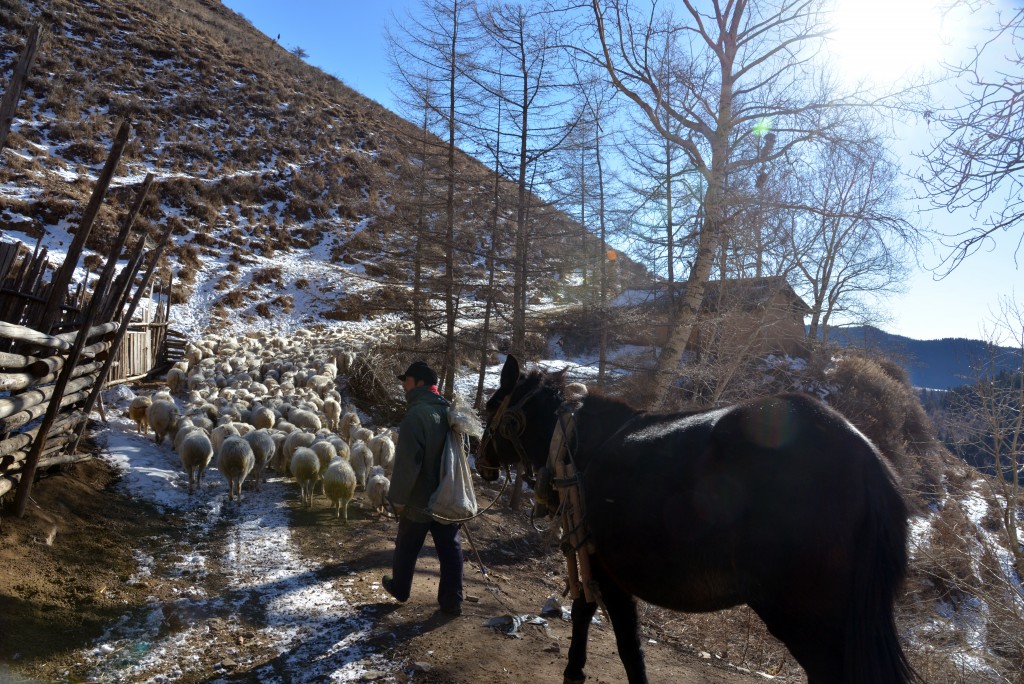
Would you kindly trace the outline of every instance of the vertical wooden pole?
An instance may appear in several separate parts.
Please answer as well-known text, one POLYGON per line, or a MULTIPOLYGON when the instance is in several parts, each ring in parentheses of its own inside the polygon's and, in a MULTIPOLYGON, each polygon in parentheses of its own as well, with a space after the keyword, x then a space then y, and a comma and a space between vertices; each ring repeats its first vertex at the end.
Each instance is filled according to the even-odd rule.
POLYGON ((9 85, 0 103, 0 152, 4 149, 16 109, 21 97, 27 78, 28 73, 31 69, 39 45, 42 32, 41 24, 35 24, 32 28, 21 56, 16 66, 9 85))
MULTIPOLYGON (((128 237, 152 185, 154 177, 152 173, 148 173, 139 191, 134 204, 126 217, 123 227, 104 267, 103 274, 112 273, 120 256, 128 237)), ((112 277, 108 277, 103 282, 107 283, 108 287, 94 292, 93 297, 100 297, 100 314, 97 322, 108 322, 102 317, 107 308, 106 299, 111 288, 112 277)))
POLYGON ((123 121, 116 134, 113 146, 85 211, 78 229, 70 246, 63 264, 54 275, 50 285, 51 289, 45 306, 38 325, 29 325, 45 333, 51 333, 61 319, 63 302, 67 293, 67 289, 112 178, 117 165, 127 143, 131 128, 129 121, 123 121))
MULTIPOLYGON (((129 324, 143 293, 146 289, 165 248, 171 237, 172 230, 169 226, 157 246, 152 253, 152 257, 142 281, 137 288, 128 309, 112 342, 105 361, 98 374, 96 382, 86 400, 83 410, 87 417, 92 407, 103 387, 110 368, 113 362, 117 357, 121 343, 127 331, 129 324)), ((79 426, 74 439, 71 441, 68 453, 74 453, 77 447, 88 421, 83 421, 79 426)), ((135 280, 133 275, 128 282, 135 280)), ((144 244, 144 240, 139 241, 144 244)))
POLYGON ((131 287, 140 267, 145 247, 146 237, 142 235, 126 266, 119 274, 115 281, 114 287, 101 319, 105 322, 116 320, 121 316, 130 297, 131 287))

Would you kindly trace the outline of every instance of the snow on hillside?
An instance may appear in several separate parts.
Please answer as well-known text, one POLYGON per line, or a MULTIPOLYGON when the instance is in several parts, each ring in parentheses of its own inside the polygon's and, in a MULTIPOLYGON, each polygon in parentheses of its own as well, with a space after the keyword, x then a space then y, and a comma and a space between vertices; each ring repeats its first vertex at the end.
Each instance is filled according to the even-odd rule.
MULTIPOLYGON (((357 293, 380 286, 377 281, 367 276, 362 264, 344 265, 333 263, 330 256, 338 237, 330 235, 308 249, 276 252, 272 259, 255 254, 247 254, 235 273, 240 287, 268 289, 276 296, 288 298, 292 304, 288 309, 274 307, 269 317, 254 315, 250 310, 232 311, 226 321, 213 319, 214 305, 225 295, 215 288, 231 263, 229 250, 221 250, 216 258, 205 254, 190 297, 186 302, 173 305, 170 312, 170 325, 190 339, 196 339, 210 332, 241 335, 249 331, 270 331, 287 335, 299 329, 319 325, 328 328, 341 328, 365 335, 384 329, 394 332, 404 327, 400 315, 386 315, 373 320, 340 321, 323 318, 320 314, 331 310, 339 295, 357 293), (252 284, 253 274, 268 268, 279 269, 281 287, 252 284)), ((47 227, 39 243, 48 250, 48 260, 56 269, 63 263, 74 236, 67 221, 47 227)), ((4 242, 21 242, 31 250, 38 240, 23 232, 7 229, 0 238, 4 242)), ((23 196, 31 190, 6 185, 0 187, 0 199, 23 196)), ((71 282, 77 286, 87 275, 81 259, 71 282)), ((8 225, 29 219, 15 212, 7 212, 8 225)), ((143 300, 139 306, 140 313, 148 307, 155 308, 156 302, 143 300)), ((115 183, 129 183, 132 179, 118 178, 115 183)), ((118 262, 118 270, 126 264, 125 259, 118 262)), ((229 232, 230 226, 219 232, 229 232)))

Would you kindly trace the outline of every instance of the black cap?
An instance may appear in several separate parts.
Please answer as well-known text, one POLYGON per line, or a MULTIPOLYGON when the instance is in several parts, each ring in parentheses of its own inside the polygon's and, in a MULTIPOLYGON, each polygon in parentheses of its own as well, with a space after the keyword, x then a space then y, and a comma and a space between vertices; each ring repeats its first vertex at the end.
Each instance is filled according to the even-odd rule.
POLYGON ((438 374, 430 368, 424 361, 415 361, 409 367, 405 373, 397 376, 398 380, 403 381, 408 377, 424 381, 431 386, 438 384, 438 374))

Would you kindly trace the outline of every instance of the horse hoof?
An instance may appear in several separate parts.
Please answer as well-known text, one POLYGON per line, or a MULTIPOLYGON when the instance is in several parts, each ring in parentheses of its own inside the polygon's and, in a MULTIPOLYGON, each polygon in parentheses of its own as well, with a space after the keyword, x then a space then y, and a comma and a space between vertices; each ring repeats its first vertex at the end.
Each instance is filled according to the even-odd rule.
POLYGON ((563 684, 582 684, 586 681, 586 676, 584 675, 578 678, 571 678, 568 676, 563 676, 563 684))

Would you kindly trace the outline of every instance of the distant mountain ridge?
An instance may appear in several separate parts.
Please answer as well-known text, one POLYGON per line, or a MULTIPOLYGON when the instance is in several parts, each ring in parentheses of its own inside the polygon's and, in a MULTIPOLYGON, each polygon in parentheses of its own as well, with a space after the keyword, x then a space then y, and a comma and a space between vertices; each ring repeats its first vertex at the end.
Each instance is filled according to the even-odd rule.
POLYGON ((947 338, 936 340, 918 340, 885 332, 872 326, 853 326, 840 328, 829 328, 828 333, 829 340, 843 346, 877 350, 903 365, 907 370, 915 387, 935 389, 948 389, 973 382, 976 378, 978 363, 995 358, 999 370, 1013 371, 1021 369, 1021 350, 1010 347, 994 347, 986 341, 961 338, 947 338))

